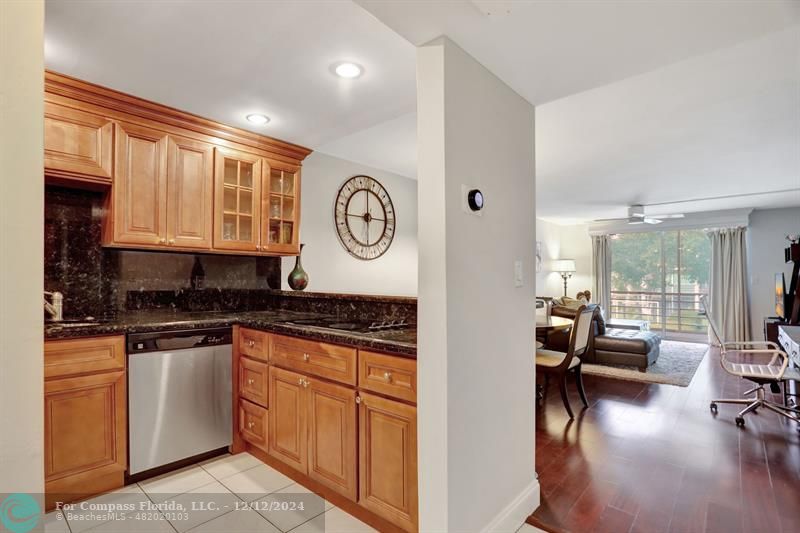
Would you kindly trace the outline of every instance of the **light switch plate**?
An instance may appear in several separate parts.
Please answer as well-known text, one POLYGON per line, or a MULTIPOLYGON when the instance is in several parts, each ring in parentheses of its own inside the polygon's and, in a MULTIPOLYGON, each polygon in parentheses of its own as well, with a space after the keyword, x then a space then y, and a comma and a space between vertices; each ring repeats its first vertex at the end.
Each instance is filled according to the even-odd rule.
POLYGON ((514 287, 521 287, 524 285, 523 276, 523 262, 520 260, 514 260, 514 287))

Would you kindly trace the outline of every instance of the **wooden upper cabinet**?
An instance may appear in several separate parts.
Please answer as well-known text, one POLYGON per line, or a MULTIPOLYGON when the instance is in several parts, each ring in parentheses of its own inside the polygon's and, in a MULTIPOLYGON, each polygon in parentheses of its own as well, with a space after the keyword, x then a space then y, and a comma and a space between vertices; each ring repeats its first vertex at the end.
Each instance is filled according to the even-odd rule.
POLYGON ((108 118, 50 102, 45 102, 44 133, 44 163, 46 175, 71 178, 84 181, 110 184, 113 176, 113 122, 108 118))
POLYGON ((261 238, 262 250, 269 252, 291 254, 299 253, 300 195, 300 174, 299 169, 282 169, 272 165, 265 174, 261 227, 261 238))
POLYGON ((360 396, 359 415, 359 504, 384 518, 408 531, 417 531, 418 514, 417 471, 417 420, 415 407, 362 392, 360 396))
POLYGON ((111 214, 113 218, 113 243, 120 244, 158 245, 167 243, 167 154, 168 142, 167 135, 161 131, 130 124, 118 123, 116 130, 116 167, 111 214))
POLYGON ((262 174, 265 164, 263 158, 248 153, 216 147, 214 181, 215 185, 214 232, 213 247, 219 249, 246 251, 259 251, 261 246, 259 233, 261 209, 261 198, 262 174))
POLYGON ((168 154, 167 217, 167 241, 169 245, 177 247, 207 249, 211 248, 212 242, 213 214, 213 146, 207 143, 190 139, 170 136, 168 154))

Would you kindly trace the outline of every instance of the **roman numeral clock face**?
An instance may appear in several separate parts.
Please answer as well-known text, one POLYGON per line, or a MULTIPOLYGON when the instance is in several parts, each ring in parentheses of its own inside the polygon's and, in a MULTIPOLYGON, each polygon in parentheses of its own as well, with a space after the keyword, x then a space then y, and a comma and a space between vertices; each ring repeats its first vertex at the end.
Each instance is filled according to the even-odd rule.
POLYGON ((395 231, 395 212, 390 196, 379 182, 368 176, 359 175, 349 179, 341 186, 336 199, 334 212, 337 234, 344 248, 353 256, 363 260, 377 259, 387 251, 393 239, 395 231))

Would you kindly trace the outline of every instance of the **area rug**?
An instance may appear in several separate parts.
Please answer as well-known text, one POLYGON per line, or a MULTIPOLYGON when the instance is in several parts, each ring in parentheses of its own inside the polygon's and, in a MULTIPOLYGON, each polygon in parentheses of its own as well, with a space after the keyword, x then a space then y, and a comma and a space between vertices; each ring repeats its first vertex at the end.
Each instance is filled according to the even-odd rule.
POLYGON ((582 372, 587 375, 594 375, 624 380, 675 385, 683 387, 688 387, 709 346, 704 344, 662 340, 660 348, 660 354, 655 364, 649 367, 646 372, 640 372, 635 366, 582 364, 582 372))

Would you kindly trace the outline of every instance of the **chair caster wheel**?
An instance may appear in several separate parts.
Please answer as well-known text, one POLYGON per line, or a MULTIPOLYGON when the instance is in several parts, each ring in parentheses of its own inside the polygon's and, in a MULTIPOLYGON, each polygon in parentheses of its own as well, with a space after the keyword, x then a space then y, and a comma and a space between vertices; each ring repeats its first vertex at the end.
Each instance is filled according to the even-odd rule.
POLYGON ((710 405, 710 409, 712 413, 717 414, 718 410, 717 404, 713 402, 710 405))
POLYGON ((737 427, 744 427, 745 425, 745 421, 743 417, 736 417, 735 422, 737 427))

